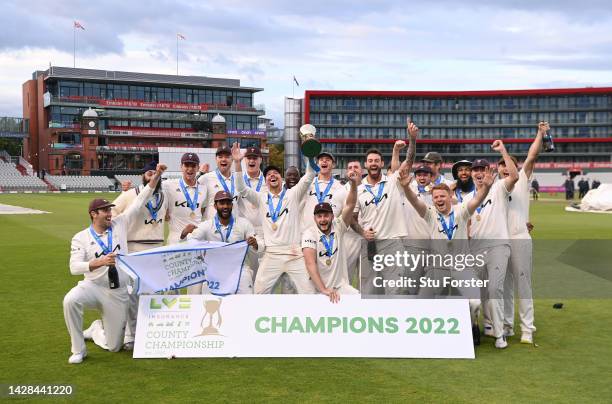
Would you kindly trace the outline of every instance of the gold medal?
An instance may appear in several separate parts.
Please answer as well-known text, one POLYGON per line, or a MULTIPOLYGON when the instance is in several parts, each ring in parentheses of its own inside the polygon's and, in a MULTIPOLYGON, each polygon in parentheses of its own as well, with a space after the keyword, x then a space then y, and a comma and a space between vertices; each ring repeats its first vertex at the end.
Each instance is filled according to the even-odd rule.
POLYGON ((479 214, 476 215, 476 220, 479 221, 481 221, 481 215, 479 214))
POLYGON ((276 223, 272 223, 271 226, 273 231, 275 231, 279 228, 278 227, 276 223))
POLYGON ((326 263, 327 266, 330 266, 332 262, 333 261, 329 258, 328 258, 325 263, 326 263))
POLYGON ((194 211, 193 210, 190 214, 190 218, 195 219, 196 217, 196 215, 194 211))

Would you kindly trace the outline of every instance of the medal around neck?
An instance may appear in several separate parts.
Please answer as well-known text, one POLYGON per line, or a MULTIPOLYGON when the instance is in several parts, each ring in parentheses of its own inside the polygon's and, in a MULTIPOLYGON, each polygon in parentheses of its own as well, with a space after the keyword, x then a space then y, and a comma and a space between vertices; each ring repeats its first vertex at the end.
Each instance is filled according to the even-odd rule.
POLYGON ((302 140, 301 150, 304 156, 309 158, 313 158, 317 156, 322 151, 322 146, 320 142, 315 138, 316 132, 316 126, 309 124, 305 124, 300 127, 300 136, 302 140))

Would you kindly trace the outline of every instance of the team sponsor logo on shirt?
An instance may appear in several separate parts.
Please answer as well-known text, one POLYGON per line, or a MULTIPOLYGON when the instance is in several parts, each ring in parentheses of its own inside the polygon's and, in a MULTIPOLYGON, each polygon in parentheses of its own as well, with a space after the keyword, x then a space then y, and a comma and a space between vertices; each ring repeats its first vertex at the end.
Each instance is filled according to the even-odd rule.
MULTIPOLYGON (((177 201, 175 201, 175 207, 185 207, 190 208, 188 202, 185 200, 180 203, 177 201)), ((199 202, 196 202, 196 208, 199 208, 200 206, 199 202)))
MULTIPOLYGON (((288 208, 287 207, 281 211, 278 215, 277 217, 279 218, 284 214, 288 214, 289 212, 288 208)), ((266 218, 270 218, 271 217, 269 212, 266 213, 266 218)))
MULTIPOLYGON (((105 252, 101 252, 101 253, 96 252, 95 254, 95 258, 98 258, 102 256, 105 256, 106 254, 105 252)), ((121 249, 121 246, 119 245, 117 245, 113 250, 112 252, 114 253, 116 251, 121 249)))
MULTIPOLYGON (((366 207, 372 204, 375 204, 376 197, 375 199, 374 197, 370 200, 365 202, 365 205, 366 207)), ((378 202, 379 204, 383 202, 384 200, 388 198, 388 194, 385 192, 381 197, 379 201, 378 202)))

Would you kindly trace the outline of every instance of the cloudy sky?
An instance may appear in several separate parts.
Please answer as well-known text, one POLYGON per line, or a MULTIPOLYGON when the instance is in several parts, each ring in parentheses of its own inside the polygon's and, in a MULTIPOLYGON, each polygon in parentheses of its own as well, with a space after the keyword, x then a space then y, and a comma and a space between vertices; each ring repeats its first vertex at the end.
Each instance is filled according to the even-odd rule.
POLYGON ((73 21, 78 19, 87 30, 77 32, 77 67, 173 74, 176 70, 176 32, 184 35, 179 54, 181 74, 240 78, 243 85, 262 87, 266 90, 256 95, 256 102, 265 104, 268 115, 282 128, 283 97, 292 95, 292 76, 296 76, 301 86, 294 89, 297 97, 306 89, 389 90, 446 90, 544 88, 612 85, 612 3, 608 0, 501 0, 478 1, 327 0, 285 1, 281 0, 127 1, 18 1, 3 1, 3 10, 0 17, 0 115, 21 116, 21 85, 36 70, 46 69, 49 64, 72 67, 73 21))

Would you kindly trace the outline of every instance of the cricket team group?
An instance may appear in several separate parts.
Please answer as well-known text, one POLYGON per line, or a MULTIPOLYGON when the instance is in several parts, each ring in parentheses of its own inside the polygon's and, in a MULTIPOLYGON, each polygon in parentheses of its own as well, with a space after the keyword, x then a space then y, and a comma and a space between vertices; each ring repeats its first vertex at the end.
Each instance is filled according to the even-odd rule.
MULTIPOLYGON (((128 187, 113 201, 93 199, 87 208, 92 224, 74 236, 71 243, 70 272, 85 277, 66 294, 63 302, 64 316, 71 340, 70 364, 80 363, 87 357, 86 338, 111 351, 133 348, 139 297, 131 291, 132 278, 115 267, 115 256, 183 242, 190 239, 231 243, 246 240, 248 249, 237 292, 241 294, 265 294, 274 293, 323 294, 336 304, 344 294, 383 294, 387 297, 424 297, 418 288, 390 287, 372 288, 372 271, 364 271, 373 255, 407 251, 419 254, 441 245, 449 248, 469 243, 470 250, 485 257, 484 264, 477 272, 479 278, 488 280, 480 298, 469 298, 474 342, 480 344, 480 323, 484 328, 484 335, 494 339, 496 348, 507 348, 506 339, 514 335, 514 294, 519 291, 518 303, 522 343, 532 343, 535 330, 533 302, 531 295, 532 256, 529 217, 529 186, 535 162, 550 125, 540 122, 526 158, 521 165, 507 152, 502 140, 495 140, 491 146, 499 155, 499 161, 491 163, 484 159, 456 161, 452 168, 452 182, 441 174, 442 157, 436 152, 430 152, 416 165, 415 158, 419 127, 407 121, 407 139, 395 141, 391 162, 385 162, 382 153, 374 148, 367 151, 362 160, 349 161, 342 181, 332 175, 336 160, 333 154, 325 151, 307 160, 304 176, 293 166, 284 171, 272 164, 263 169, 260 149, 252 147, 242 152, 238 144, 220 147, 216 151, 216 169, 201 163, 196 153, 186 153, 181 157, 181 177, 162 180, 167 166, 151 162, 143 170, 141 183, 128 187), (83 330, 84 309, 97 309, 102 317, 83 330), (165 239, 165 225, 170 231, 165 239)), ((406 275, 401 267, 386 268, 376 275, 392 281, 406 275)), ((188 294, 210 293, 205 282, 187 287, 188 294)), ((429 268, 424 265, 416 275, 424 276, 435 270, 461 273, 447 268, 429 268)))

